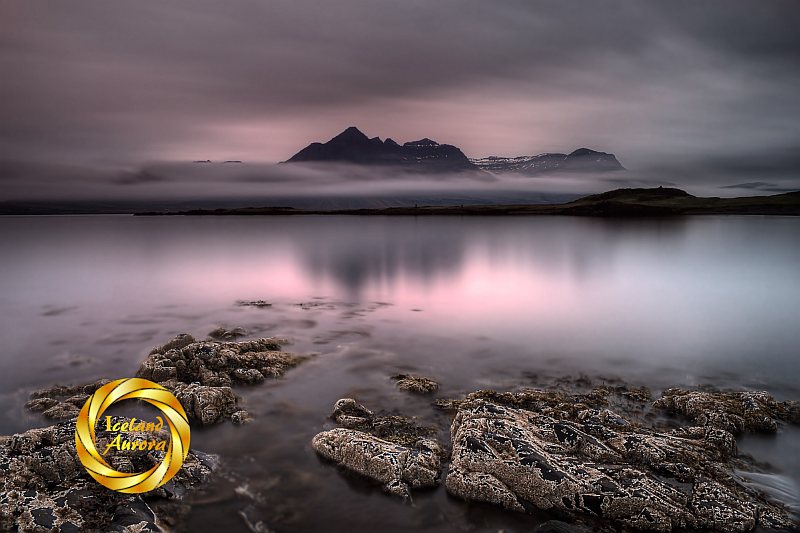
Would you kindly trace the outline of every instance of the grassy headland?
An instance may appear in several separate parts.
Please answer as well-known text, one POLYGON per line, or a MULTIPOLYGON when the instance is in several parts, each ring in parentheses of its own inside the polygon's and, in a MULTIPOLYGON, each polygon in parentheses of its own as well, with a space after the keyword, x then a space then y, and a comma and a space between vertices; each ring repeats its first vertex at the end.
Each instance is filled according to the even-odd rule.
POLYGON ((696 197, 680 189, 659 187, 620 189, 584 197, 571 202, 559 204, 548 204, 429 206, 328 210, 309 210, 286 207, 254 207, 223 209, 201 209, 173 212, 154 212, 136 213, 140 216, 171 215, 202 216, 301 215, 381 215, 385 216, 462 215, 545 215, 615 217, 667 216, 724 214, 771 215, 785 215, 800 216, 800 191, 766 196, 755 196, 732 198, 706 197, 696 197))

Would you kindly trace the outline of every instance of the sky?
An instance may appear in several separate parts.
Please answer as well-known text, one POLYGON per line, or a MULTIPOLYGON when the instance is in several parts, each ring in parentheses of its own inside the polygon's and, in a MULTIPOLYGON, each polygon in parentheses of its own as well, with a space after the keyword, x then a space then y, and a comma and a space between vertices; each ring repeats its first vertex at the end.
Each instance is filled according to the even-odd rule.
MULTIPOLYGON (((800 4, 797 0, 607 1, 338 0, 334 2, 299 0, 162 0, 158 2, 111 2, 96 0, 45 3, 11 0, 0 3, 0 156, 0 199, 89 194, 139 194, 169 180, 193 184, 185 169, 173 176, 162 170, 195 160, 242 160, 250 166, 247 178, 232 181, 252 184, 259 172, 267 182, 275 172, 268 164, 287 159, 311 141, 325 141, 352 124, 371 136, 390 137, 401 142, 426 137, 458 146, 470 157, 566 152, 582 146, 615 153, 634 179, 699 187, 744 184, 739 188, 766 191, 800 188, 800 4)), ((218 195, 211 183, 230 183, 230 170, 197 182, 218 195)))

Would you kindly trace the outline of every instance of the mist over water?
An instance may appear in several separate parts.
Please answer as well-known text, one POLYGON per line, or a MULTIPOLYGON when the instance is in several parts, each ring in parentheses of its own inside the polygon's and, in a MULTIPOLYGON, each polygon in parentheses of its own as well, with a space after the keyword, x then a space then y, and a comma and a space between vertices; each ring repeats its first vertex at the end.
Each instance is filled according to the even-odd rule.
POLYGON ((147 211, 177 211, 198 208, 285 206, 303 209, 339 209, 396 207, 419 205, 473 205, 563 203, 584 196, 620 188, 641 187, 679 187, 696 196, 729 197, 778 194, 798 190, 795 173, 751 169, 746 172, 724 171, 699 166, 681 170, 649 168, 601 172, 562 171, 535 175, 474 171, 433 173, 386 166, 369 166, 338 163, 210 163, 166 162, 108 168, 11 162, 0 159, 0 214, 129 213, 147 211))
MULTIPOLYGON (((565 218, 314 217, 139 218, 126 216, 0 217, 0 246, 6 251, 0 278, 0 334, 5 342, 0 358, 0 429, 6 435, 48 422, 23 410, 27 395, 35 387, 132 376, 148 351, 182 331, 202 338, 216 326, 242 326, 253 336, 288 336, 293 342, 288 351, 319 354, 281 379, 237 390, 256 421, 241 428, 227 424, 193 431, 192 446, 223 455, 232 478, 219 480, 188 517, 189 526, 247 530, 239 510, 282 531, 306 531, 345 523, 349 529, 441 530, 445 525, 478 531, 527 530, 532 519, 482 507, 474 508, 446 496, 443 490, 416 495, 411 508, 319 461, 309 446, 312 435, 331 424, 326 418, 337 398, 353 396, 372 409, 396 410, 446 428, 447 416, 429 407, 430 399, 413 397, 397 390, 388 377, 399 372, 421 373, 441 381, 440 397, 455 397, 479 388, 505 389, 527 385, 544 376, 583 375, 621 378, 659 391, 668 386, 711 384, 720 387, 766 389, 780 399, 800 397, 797 318, 800 314, 800 220, 789 217, 703 217, 625 220, 565 218), (233 496, 233 487, 244 484, 264 497, 260 505, 233 496), (274 304, 265 310, 236 306, 236 300, 264 299, 274 304)), ((790 451, 800 445, 798 432, 785 430, 772 439, 744 439, 741 449, 772 465, 779 477, 753 481, 795 499, 800 470, 790 451)))

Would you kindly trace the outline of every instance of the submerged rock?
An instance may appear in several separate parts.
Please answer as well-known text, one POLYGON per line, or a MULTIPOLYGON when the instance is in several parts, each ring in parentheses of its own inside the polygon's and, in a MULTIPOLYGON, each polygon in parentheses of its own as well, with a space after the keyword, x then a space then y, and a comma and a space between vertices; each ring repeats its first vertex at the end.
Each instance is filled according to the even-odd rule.
POLYGON ((517 511, 551 510, 561 514, 609 520, 638 529, 669 531, 676 529, 699 529, 748 531, 759 525, 766 528, 795 528, 787 510, 736 481, 733 468, 741 465, 735 456, 735 441, 730 433, 713 427, 687 428, 665 433, 647 428, 602 406, 600 399, 592 406, 592 395, 571 396, 555 391, 529 390, 518 393, 500 393, 480 391, 451 406, 457 409, 451 429, 452 445, 452 462, 446 482, 448 492, 463 499, 489 502, 517 511))
POLYGON ((258 300, 246 301, 242 300, 236 302, 237 305, 243 307, 254 307, 261 308, 272 307, 272 303, 262 300, 258 300))
POLYGON ((800 405, 796 402, 781 402, 776 400, 766 391, 720 392, 696 391, 674 388, 665 390, 662 397, 654 402, 654 406, 685 416, 701 426, 726 431, 736 435, 746 432, 764 432, 773 433, 777 430, 779 422, 800 423, 800 405))
POLYGON ((438 390, 439 384, 435 381, 429 378, 419 376, 404 374, 399 374, 392 377, 399 389, 413 393, 424 394, 432 393, 438 390))
MULTIPOLYGON (((209 480, 218 463, 216 456, 190 451, 180 471, 167 484, 145 495, 128 495, 109 490, 90 478, 77 457, 75 445, 75 428, 73 423, 62 423, 49 427, 33 429, 21 434, 0 438, 0 530, 14 530, 36 532, 107 531, 112 532, 163 531, 158 524, 171 525, 185 509, 185 497, 209 480)), ((149 453, 141 453, 133 457, 118 457, 141 469, 151 468, 161 458, 149 453)), ((100 431, 99 440, 105 438, 100 431)))
POLYGON ((247 331, 243 328, 239 327, 235 327, 230 329, 223 327, 219 327, 208 333, 208 337, 218 340, 236 340, 236 339, 247 335, 247 331))

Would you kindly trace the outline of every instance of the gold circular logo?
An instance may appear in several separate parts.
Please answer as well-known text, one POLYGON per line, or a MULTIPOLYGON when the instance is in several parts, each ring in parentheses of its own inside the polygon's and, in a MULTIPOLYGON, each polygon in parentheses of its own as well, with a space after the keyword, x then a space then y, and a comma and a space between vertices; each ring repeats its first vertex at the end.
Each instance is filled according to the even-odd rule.
POLYGON ((151 491, 167 482, 179 471, 189 451, 190 430, 187 416, 181 404, 169 390, 154 382, 139 378, 128 378, 113 381, 100 388, 88 398, 77 418, 75 437, 78 456, 81 462, 91 476, 107 488, 125 493, 141 493, 151 491), (141 399, 158 408, 164 415, 170 431, 170 443, 137 440, 133 443, 121 440, 122 432, 145 428, 152 431, 156 424, 140 421, 140 427, 131 422, 112 425, 112 417, 106 417, 108 429, 120 432, 104 453, 108 453, 109 448, 141 450, 150 449, 163 450, 165 454, 162 462, 147 471, 139 473, 126 473, 114 470, 96 449, 95 426, 105 412, 113 403, 128 399, 141 399))

